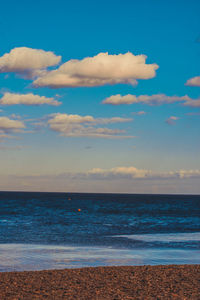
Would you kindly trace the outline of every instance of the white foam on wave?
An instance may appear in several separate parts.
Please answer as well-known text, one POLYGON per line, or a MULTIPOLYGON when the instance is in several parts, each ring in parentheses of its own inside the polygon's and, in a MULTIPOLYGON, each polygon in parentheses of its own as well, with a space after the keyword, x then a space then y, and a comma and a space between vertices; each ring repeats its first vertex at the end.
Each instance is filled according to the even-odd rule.
POLYGON ((191 233, 170 233, 154 234, 128 235, 118 235, 113 237, 121 237, 130 239, 134 240, 138 240, 148 242, 187 242, 200 241, 200 232, 195 232, 191 233))
POLYGON ((56 269, 73 268, 117 265, 115 266, 126 265, 149 265, 172 264, 199 264, 200 262, 199 250, 163 249, 120 249, 104 247, 85 247, 65 246, 43 245, 21 244, 0 244, 0 271, 14 271, 35 270, 56 269))

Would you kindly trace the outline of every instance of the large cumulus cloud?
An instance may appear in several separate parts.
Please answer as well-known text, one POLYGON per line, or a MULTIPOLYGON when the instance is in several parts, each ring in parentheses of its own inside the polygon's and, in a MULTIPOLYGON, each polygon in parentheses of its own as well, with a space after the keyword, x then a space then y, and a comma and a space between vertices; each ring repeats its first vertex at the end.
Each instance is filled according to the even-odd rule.
POLYGON ((56 56, 53 52, 49 51, 45 51, 40 49, 34 49, 26 47, 20 47, 12 49, 9 53, 7 53, 0 57, 0 73, 4 73, 13 72, 17 73, 29 78, 32 78, 44 72, 44 70, 48 67, 56 65, 60 62, 61 58, 61 56, 56 56))
POLYGON ((147 79, 152 78, 156 75, 155 71, 159 68, 157 64, 146 64, 146 55, 135 55, 129 52, 125 54, 111 55, 107 53, 100 53, 93 57, 87 57, 81 60, 73 59, 63 64, 56 70, 50 71, 43 75, 37 78, 33 83, 35 87, 47 87, 52 88, 75 87, 79 87, 83 86, 88 87, 95 86, 99 86, 107 84, 111 84, 126 83, 134 85, 137 83, 137 79, 147 79))

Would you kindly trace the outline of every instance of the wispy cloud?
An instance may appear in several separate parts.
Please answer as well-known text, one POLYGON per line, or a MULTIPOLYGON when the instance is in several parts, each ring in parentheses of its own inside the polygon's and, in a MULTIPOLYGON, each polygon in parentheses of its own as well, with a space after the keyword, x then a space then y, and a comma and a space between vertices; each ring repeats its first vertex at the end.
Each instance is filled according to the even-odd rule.
POLYGON ((122 118, 118 117, 108 118, 95 118, 92 116, 87 115, 87 116, 74 115, 64 114, 59 113, 51 115, 49 121, 48 119, 48 124, 51 130, 58 132, 63 136, 70 137, 82 137, 105 138, 130 138, 134 136, 130 136, 122 135, 126 132, 123 130, 98 127, 96 126, 101 125, 129 122, 133 120, 130 118, 122 118))
POLYGON ((130 114, 135 115, 141 116, 147 114, 147 112, 143 111, 139 111, 137 112, 133 112, 130 114))
POLYGON ((6 151, 11 150, 12 151, 19 150, 23 149, 23 147, 18 145, 19 146, 8 146, 0 145, 0 151, 6 151))
POLYGON ((186 115, 191 116, 200 116, 200 112, 189 112, 191 113, 186 113, 186 115))
POLYGON ((176 121, 181 118, 174 116, 172 116, 168 118, 165 122, 169 125, 175 125, 176 121))
POLYGON ((4 142, 6 138, 7 139, 11 139, 16 137, 9 135, 11 134, 3 133, 3 130, 0 130, 0 143, 4 142))
POLYGON ((155 180, 162 179, 160 180, 175 179, 179 179, 200 178, 200 169, 192 170, 186 170, 182 169, 177 171, 157 172, 151 170, 143 169, 139 169, 133 166, 125 167, 116 167, 108 169, 94 168, 84 172, 68 172, 57 174, 50 175, 40 174, 28 174, 24 176, 20 176, 28 179, 41 178, 48 179, 52 178, 57 179, 70 179, 77 180, 75 179, 92 180, 114 180, 118 179, 123 180, 155 180))
POLYGON ((178 178, 182 179, 185 178, 200 177, 200 170, 184 170, 165 172, 156 172, 149 170, 143 169, 139 169, 133 166, 129 166, 131 167, 117 167, 109 169, 94 168, 85 173, 85 175, 91 178, 96 179, 113 179, 117 178, 126 179, 161 179, 178 178))
POLYGON ((3 96, 0 100, 0 105, 16 105, 20 104, 27 105, 41 105, 46 104, 56 106, 60 105, 62 103, 53 98, 54 97, 49 98, 44 96, 35 95, 31 93, 24 94, 20 94, 16 93, 5 92, 3 96))
POLYGON ((156 73, 155 72, 158 68, 158 64, 146 64, 146 55, 135 55, 129 52, 125 54, 111 55, 107 53, 100 53, 93 57, 87 57, 81 60, 74 59, 70 60, 63 64, 56 70, 50 71, 36 79, 33 84, 36 87, 62 88, 65 87, 86 87, 99 86, 109 84, 117 84, 122 83, 136 85, 138 79, 147 79, 155 77, 156 73))
POLYGON ((119 94, 115 95, 113 95, 105 99, 102 103, 105 104, 117 105, 126 104, 135 104, 140 103, 150 105, 156 105, 167 104, 177 102, 189 101, 193 101, 190 97, 186 95, 181 97, 177 96, 168 96, 164 94, 157 94, 149 96, 150 95, 142 95, 138 96, 130 94, 125 95, 123 96, 119 94))
POLYGON ((192 100, 192 99, 187 101, 182 105, 186 106, 193 107, 195 108, 196 107, 200 107, 200 99, 192 100))
POLYGON ((130 94, 125 95, 123 96, 119 94, 115 95, 113 95, 109 97, 102 101, 103 104, 119 105, 126 104, 124 105, 137 104, 143 104, 153 106, 165 104, 169 104, 179 102, 183 105, 185 106, 196 107, 200 107, 200 98, 196 99, 191 99, 188 95, 182 96, 168 96, 164 94, 157 94, 149 96, 150 95, 142 95, 138 96, 130 94))

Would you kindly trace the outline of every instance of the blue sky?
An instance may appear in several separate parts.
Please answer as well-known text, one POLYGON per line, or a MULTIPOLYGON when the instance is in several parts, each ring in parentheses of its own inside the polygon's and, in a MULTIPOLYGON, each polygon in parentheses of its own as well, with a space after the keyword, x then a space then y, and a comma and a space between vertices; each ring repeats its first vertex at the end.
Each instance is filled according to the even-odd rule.
POLYGON ((200 24, 199 17, 200 1, 160 1, 156 0, 134 1, 13 1, 1 3, 0 24, 1 47, 0 53, 0 190, 66 191, 91 192, 166 193, 200 193, 200 137, 200 24), (110 99, 117 95, 118 103, 114 105, 110 99), (143 62, 137 66, 141 54, 143 62), (73 88, 66 81, 73 80, 73 88), (42 67, 35 68, 38 60, 42 67), (146 95, 146 101, 142 100, 141 95, 146 95), (43 102, 54 101, 54 105, 43 102), (66 61, 68 69, 64 70, 66 61), (61 87, 62 80, 66 83, 61 87), (102 103, 106 98, 108 103, 102 103), (56 101, 62 103, 57 106, 56 101), (78 60, 73 63, 72 59, 78 60))

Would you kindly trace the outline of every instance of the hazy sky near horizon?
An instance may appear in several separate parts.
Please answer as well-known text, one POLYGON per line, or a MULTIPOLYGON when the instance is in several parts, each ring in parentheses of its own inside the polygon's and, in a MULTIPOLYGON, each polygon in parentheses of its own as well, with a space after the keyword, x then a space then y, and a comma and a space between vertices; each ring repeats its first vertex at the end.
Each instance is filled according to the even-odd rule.
POLYGON ((116 1, 74 1, 50 0, 37 1, 12 1, 1 3, 0 24, 1 47, 0 54, 0 190, 100 192, 155 193, 200 193, 200 0, 185 1, 132 0, 116 1))

